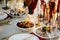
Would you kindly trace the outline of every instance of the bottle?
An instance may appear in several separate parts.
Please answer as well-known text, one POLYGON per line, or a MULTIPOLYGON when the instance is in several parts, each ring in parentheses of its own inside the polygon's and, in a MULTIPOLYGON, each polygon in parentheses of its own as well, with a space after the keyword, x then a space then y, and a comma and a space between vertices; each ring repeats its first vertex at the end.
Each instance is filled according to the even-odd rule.
POLYGON ((60 8, 60 0, 58 0, 57 12, 59 12, 60 8))
POLYGON ((56 5, 54 1, 49 1, 49 10, 50 8, 49 15, 49 24, 53 18, 53 17, 56 12, 55 7, 56 5))
POLYGON ((36 0, 30 4, 28 8, 29 8, 29 14, 33 14, 34 12, 35 7, 36 8, 38 0, 36 0))
POLYGON ((27 6, 28 6, 29 12, 29 14, 33 14, 34 12, 34 10, 36 7, 38 0, 35 0, 33 3, 33 0, 28 0, 30 1, 26 0, 24 4, 27 6))

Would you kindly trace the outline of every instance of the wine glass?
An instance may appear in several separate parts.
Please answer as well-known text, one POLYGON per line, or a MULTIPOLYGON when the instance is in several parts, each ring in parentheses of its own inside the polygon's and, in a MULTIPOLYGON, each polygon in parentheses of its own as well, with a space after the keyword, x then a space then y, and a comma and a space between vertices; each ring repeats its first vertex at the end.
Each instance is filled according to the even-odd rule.
POLYGON ((4 0, 5 2, 5 7, 2 7, 2 9, 6 10, 10 9, 9 8, 7 5, 8 0, 4 0))

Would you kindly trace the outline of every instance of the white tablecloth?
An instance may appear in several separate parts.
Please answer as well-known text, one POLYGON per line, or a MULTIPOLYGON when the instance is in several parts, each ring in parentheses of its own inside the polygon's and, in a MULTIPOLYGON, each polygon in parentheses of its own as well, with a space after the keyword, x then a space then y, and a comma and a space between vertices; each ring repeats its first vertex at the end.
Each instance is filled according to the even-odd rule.
MULTIPOLYGON (((0 26, 0 40, 4 40, 2 38, 11 36, 12 35, 17 33, 21 33, 21 31, 16 27, 16 23, 21 20, 23 19, 19 18, 13 18, 15 19, 11 19, 10 25, 0 26)), ((0 12, 9 12, 9 10, 4 10, 2 9, 3 5, 0 4, 0 12)), ((60 40, 60 39, 59 38, 59 40, 60 40)))

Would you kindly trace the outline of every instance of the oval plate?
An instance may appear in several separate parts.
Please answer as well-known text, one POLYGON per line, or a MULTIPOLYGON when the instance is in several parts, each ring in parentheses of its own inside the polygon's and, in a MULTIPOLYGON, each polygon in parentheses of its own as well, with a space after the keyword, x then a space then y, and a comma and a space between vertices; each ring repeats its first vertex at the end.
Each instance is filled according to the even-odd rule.
POLYGON ((31 34, 25 33, 21 34, 16 34, 10 37, 9 40, 39 40, 37 37, 31 34))

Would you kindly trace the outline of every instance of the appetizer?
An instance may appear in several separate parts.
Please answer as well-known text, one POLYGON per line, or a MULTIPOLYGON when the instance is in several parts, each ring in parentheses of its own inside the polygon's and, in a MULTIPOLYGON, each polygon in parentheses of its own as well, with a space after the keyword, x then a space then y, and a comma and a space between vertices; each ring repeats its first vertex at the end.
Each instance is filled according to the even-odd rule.
POLYGON ((1 14, 0 15, 0 25, 8 24, 10 22, 11 16, 5 12, 1 14))
POLYGON ((30 28, 34 26, 34 24, 32 22, 28 21, 24 21, 22 22, 18 22, 17 25, 18 27, 23 28, 30 28))
POLYGON ((37 34, 44 37, 48 37, 48 34, 47 36, 46 31, 50 32, 51 31, 51 27, 43 26, 45 27, 40 28, 39 27, 36 31, 37 34))
POLYGON ((13 17, 22 16, 26 13, 22 10, 12 9, 10 11, 10 15, 13 17))

